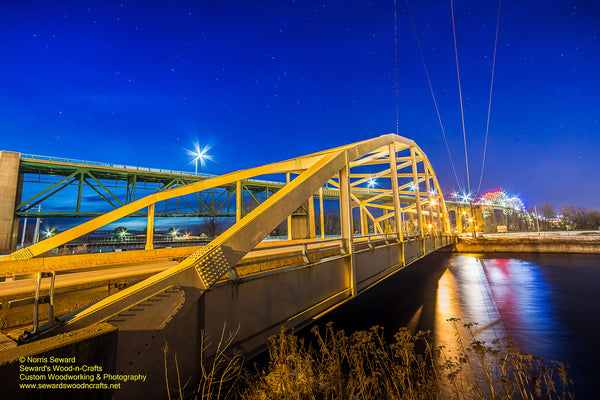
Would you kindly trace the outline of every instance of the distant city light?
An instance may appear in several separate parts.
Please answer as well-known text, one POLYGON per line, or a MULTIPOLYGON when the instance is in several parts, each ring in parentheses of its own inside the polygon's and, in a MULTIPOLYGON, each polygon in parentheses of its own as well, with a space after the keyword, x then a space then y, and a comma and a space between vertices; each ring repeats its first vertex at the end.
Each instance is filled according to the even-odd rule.
POLYGON ((522 201, 519 197, 515 196, 510 197, 507 193, 501 190, 497 190, 484 193, 477 202, 476 204, 490 205, 494 205, 503 207, 509 209, 514 209, 518 211, 524 210, 524 205, 522 201))
POLYGON ((43 233, 42 231, 44 238, 48 238, 56 235, 57 233, 58 235, 58 229, 55 227, 46 227, 43 233))

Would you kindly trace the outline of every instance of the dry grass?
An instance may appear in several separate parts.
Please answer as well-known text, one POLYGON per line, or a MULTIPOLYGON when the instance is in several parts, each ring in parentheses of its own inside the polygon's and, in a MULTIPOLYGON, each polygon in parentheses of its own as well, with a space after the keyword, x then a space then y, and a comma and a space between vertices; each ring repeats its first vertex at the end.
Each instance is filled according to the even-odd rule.
POLYGON ((168 362, 170 352, 166 342, 164 349, 164 362, 167 396, 169 400, 186 398, 197 400, 215 400, 231 398, 231 394, 236 388, 243 366, 243 360, 241 354, 233 348, 232 344, 237 332, 225 337, 226 326, 224 326, 213 354, 207 358, 203 356, 213 344, 203 336, 201 340, 201 374, 199 381, 195 389, 189 389, 191 378, 182 385, 177 358, 177 353, 172 353, 176 374, 176 385, 172 385, 169 377, 168 362), (192 395, 187 396, 191 391, 192 395))
MULTIPOLYGON (((287 334, 282 327, 280 334, 269 339, 269 362, 265 369, 253 374, 242 370, 242 361, 239 355, 230 356, 228 351, 234 339, 221 337, 216 357, 205 367, 194 398, 203 399, 239 398, 245 400, 298 400, 445 399, 572 399, 571 389, 572 383, 567 378, 567 366, 553 361, 549 364, 528 354, 523 354, 510 339, 505 338, 489 344, 476 340, 473 328, 476 324, 461 325, 472 335, 465 344, 459 334, 460 319, 450 319, 457 334, 457 351, 451 352, 443 347, 433 347, 429 332, 410 333, 405 327, 395 334, 391 343, 386 342, 382 328, 376 326, 366 331, 358 331, 348 336, 343 330, 336 331, 330 322, 322 333, 316 326, 312 330, 314 340, 311 346, 293 334, 287 334)), ((178 394, 180 399, 184 391, 177 372, 178 394)))

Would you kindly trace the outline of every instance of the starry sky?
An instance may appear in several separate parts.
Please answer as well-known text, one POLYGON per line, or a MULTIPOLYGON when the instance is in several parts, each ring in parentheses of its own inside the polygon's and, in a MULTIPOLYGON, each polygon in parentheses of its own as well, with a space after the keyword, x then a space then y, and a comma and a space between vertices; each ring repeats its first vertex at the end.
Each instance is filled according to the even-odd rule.
MULTIPOLYGON (((394 1, 281 1, 79 1, 65 2, 1 1, 0 15, 0 150, 133 165, 194 171, 194 164, 185 149, 208 146, 212 157, 200 171, 220 174, 282 160, 396 131, 396 104, 399 135, 414 139, 429 156, 444 192, 467 188, 465 160, 450 1, 414 1, 409 3, 459 181, 454 175, 430 91, 406 1, 397 0, 398 93, 396 98, 394 1)), ((548 202, 600 209, 600 1, 504 0, 501 8, 487 151, 480 193, 501 188, 522 198, 527 207, 548 202)), ((477 191, 482 165, 498 7, 497 1, 454 0, 458 60, 461 79, 471 191, 477 191)))

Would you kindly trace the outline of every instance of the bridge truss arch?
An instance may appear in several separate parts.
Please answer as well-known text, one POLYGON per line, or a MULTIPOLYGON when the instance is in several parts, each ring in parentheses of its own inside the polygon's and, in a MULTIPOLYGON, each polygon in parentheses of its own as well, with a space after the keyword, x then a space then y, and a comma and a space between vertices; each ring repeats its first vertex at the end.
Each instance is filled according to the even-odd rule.
MULTIPOLYGON (((236 264, 279 225, 288 219, 288 238, 292 239, 292 215, 303 205, 307 206, 305 239, 317 239, 314 205, 318 196, 320 209, 320 237, 324 239, 324 222, 323 197, 325 193, 338 196, 340 244, 344 262, 347 266, 350 296, 357 296, 356 266, 352 263, 355 244, 366 237, 378 235, 399 243, 411 238, 420 238, 425 255, 425 237, 441 244, 443 236, 451 235, 452 230, 442 192, 433 169, 426 155, 414 141, 394 134, 389 134, 293 159, 235 172, 149 195, 0 259, 0 261, 21 260, 32 258, 145 208, 148 209, 148 237, 147 248, 151 248, 155 206, 159 202, 212 188, 235 184, 238 192, 235 223, 206 246, 200 248, 175 266, 60 318, 35 333, 34 337, 43 337, 55 333, 69 331, 107 320, 151 297, 175 287, 186 287, 185 304, 196 304, 204 292, 225 276, 236 279, 236 264), (241 185, 244 180, 264 176, 271 177, 277 174, 285 175, 287 183, 246 215, 241 212, 241 185)), ((137 329, 154 322, 139 320, 132 325, 137 329)), ((388 260, 394 265, 405 265, 403 250, 399 260, 388 260)))
MULTIPOLYGON (((147 210, 148 220, 146 249, 151 249, 155 205, 160 202, 228 185, 236 184, 236 223, 207 247, 213 248, 236 232, 250 229, 255 232, 252 247, 262 240, 279 224, 304 205, 308 214, 308 230, 311 238, 316 237, 313 199, 319 196, 321 208, 323 196, 339 197, 340 230, 346 229, 345 235, 352 238, 356 224, 351 220, 360 219, 358 230, 362 236, 369 234, 369 230, 376 234, 395 234, 401 241, 406 236, 423 236, 451 232, 451 226, 443 196, 434 171, 426 155, 414 141, 393 134, 383 136, 296 158, 211 178, 146 196, 54 236, 0 258, 0 261, 29 259, 40 255, 123 218, 134 215, 141 210, 147 210), (242 215, 242 203, 241 187, 244 181, 267 175, 271 176, 285 173, 287 182, 266 201, 247 215, 242 215), (265 223, 259 227, 257 219, 265 223)), ((320 209, 320 236, 324 237, 323 210, 320 209)), ((288 222, 288 239, 292 239, 291 228, 288 222)))

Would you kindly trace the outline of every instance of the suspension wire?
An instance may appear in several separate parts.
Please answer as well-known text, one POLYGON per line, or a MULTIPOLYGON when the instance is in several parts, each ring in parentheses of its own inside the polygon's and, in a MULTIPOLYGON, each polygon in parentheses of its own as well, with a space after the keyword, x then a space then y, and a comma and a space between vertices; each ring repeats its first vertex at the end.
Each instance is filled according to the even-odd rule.
POLYGON ((396 0, 394 0, 394 34, 395 56, 395 82, 396 104, 396 135, 399 135, 399 78, 398 55, 398 49, 397 26, 397 4, 396 0))
POLYGON ((492 67, 490 90, 488 106, 488 111, 486 124, 485 141, 483 155, 481 171, 477 194, 479 193, 481 186, 485 163, 487 146, 489 126, 491 108, 492 94, 494 80, 495 64, 496 58, 498 37, 500 17, 501 5, 501 0, 499 0, 499 5, 498 10, 494 49, 492 67))
POLYGON ((468 194, 470 194, 470 186, 469 167, 467 151, 466 134, 465 129, 464 112, 461 87, 459 67, 458 59, 457 46, 455 27, 455 22, 453 6, 453 0, 450 0, 451 6, 452 22, 454 42, 455 54, 457 70, 458 85, 461 110, 462 132, 463 132, 464 146, 465 158, 466 168, 467 182, 468 194))
POLYGON ((413 29, 416 39, 422 63, 424 67, 427 79, 439 122, 452 168, 459 190, 463 191, 462 190, 455 168, 445 133, 445 131, 440 114, 438 106, 433 89, 429 73, 427 68, 418 34, 412 13, 410 5, 409 0, 406 0, 407 5, 413 29))

